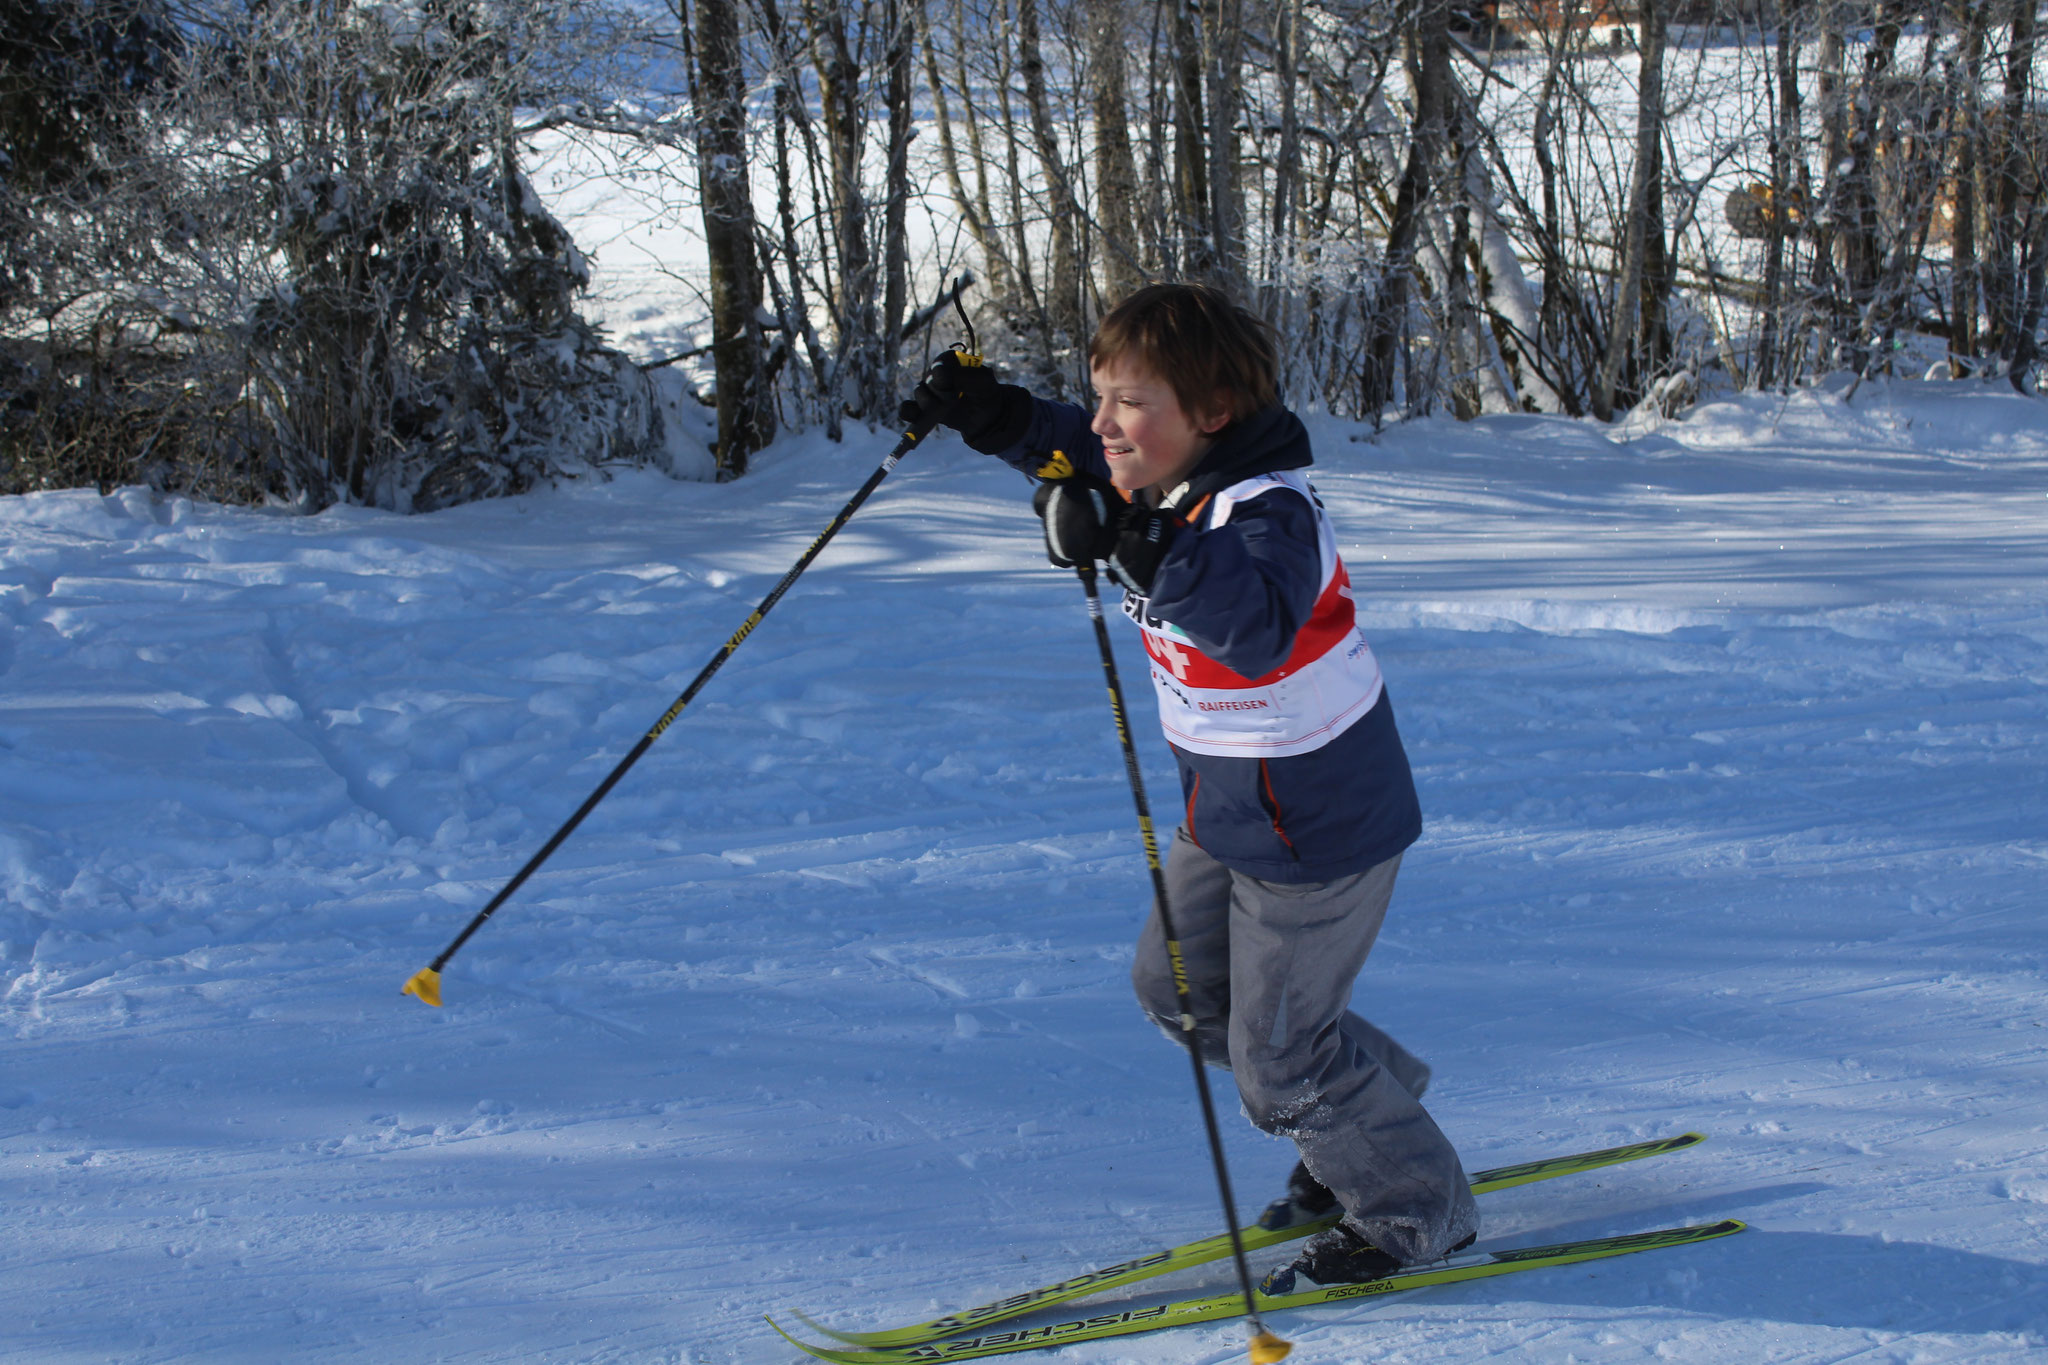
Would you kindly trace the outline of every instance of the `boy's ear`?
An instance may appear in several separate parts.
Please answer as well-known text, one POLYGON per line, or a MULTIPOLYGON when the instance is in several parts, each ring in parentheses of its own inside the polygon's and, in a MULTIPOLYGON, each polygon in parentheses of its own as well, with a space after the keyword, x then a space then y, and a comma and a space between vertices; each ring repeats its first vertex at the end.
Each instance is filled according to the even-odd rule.
POLYGON ((1208 404, 1196 423, 1198 431, 1205 436, 1213 436, 1232 421, 1235 405, 1232 394, 1227 390, 1219 389, 1213 393, 1208 404))

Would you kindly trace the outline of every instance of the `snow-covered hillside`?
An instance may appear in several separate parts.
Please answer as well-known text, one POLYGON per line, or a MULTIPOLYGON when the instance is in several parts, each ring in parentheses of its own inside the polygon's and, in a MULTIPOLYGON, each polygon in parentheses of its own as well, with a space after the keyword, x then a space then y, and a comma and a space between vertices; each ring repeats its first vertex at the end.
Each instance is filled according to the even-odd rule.
MULTIPOLYGON (((784 441, 732 486, 630 476, 412 519, 339 508, 311 520, 83 492, 0 501, 0 1176, 6 1191, 0 1357, 25 1361, 772 1361, 791 1357, 758 1316, 792 1306, 847 1327, 927 1316, 1218 1228, 1185 1062, 1130 1005, 1124 978, 1147 884, 1077 584, 1043 564, 1020 480, 946 438, 915 453, 592 820, 450 966, 438 1012, 398 991, 561 821, 741 621, 884 453, 882 436, 784 441)), ((1714 1244, 1279 1319, 1305 1360, 1967 1361, 2048 1357, 2048 925, 2048 408, 1994 387, 1869 386, 1709 404, 1678 424, 1612 431, 1550 418, 1417 423, 1370 444, 1325 423, 1317 479, 1335 514, 1430 814, 1357 1003, 1437 1065, 1431 1105, 1473 1168, 1698 1127, 1714 1139, 1692 1153, 1485 1199, 1489 1247, 1736 1215, 1755 1230, 1714 1244)), ((1241 1360, 1240 1326, 1069 1348, 1073 1361, 1241 1360)), ((1242 1200, 1256 1206, 1282 1179, 1291 1154, 1225 1114, 1242 1200)), ((1164 746, 1139 716, 1156 807, 1175 806, 1164 746)), ((1118 630, 1134 705, 1149 710, 1133 640, 1118 630)))

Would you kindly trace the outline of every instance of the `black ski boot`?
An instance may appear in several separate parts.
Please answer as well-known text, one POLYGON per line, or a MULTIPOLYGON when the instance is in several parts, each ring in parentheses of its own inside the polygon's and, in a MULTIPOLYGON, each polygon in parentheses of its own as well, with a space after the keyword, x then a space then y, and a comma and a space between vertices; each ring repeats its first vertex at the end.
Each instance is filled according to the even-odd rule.
MULTIPOLYGON (((1380 1279, 1403 1270, 1403 1264, 1342 1222, 1308 1240, 1293 1262, 1269 1273, 1259 1287, 1262 1293, 1277 1296, 1295 1291, 1297 1274, 1323 1286, 1362 1283, 1380 1279)), ((1476 1233, 1450 1249, 1452 1254, 1465 1249, 1476 1242, 1476 1233)))
POLYGON ((1337 1198, 1308 1172, 1305 1164, 1298 1162, 1288 1178, 1288 1195, 1269 1204, 1258 1219, 1258 1226, 1268 1230, 1281 1230, 1321 1218, 1337 1210, 1339 1206, 1337 1198))
MULTIPOLYGON (((1258 1227, 1275 1232, 1324 1217, 1338 1209, 1339 1203, 1335 1195, 1309 1172, 1304 1162, 1298 1161, 1287 1179, 1288 1196, 1270 1203, 1258 1218, 1258 1227)), ((1414 1061, 1414 1069, 1402 1082, 1416 1100, 1422 1099, 1430 1084, 1432 1073, 1427 1065, 1414 1061)))
POLYGON ((1399 1270, 1400 1262, 1343 1224, 1339 1224, 1309 1239, 1292 1263, 1269 1272, 1260 1286, 1261 1293, 1278 1296, 1295 1292, 1297 1274, 1320 1285, 1361 1283, 1382 1278, 1399 1270))

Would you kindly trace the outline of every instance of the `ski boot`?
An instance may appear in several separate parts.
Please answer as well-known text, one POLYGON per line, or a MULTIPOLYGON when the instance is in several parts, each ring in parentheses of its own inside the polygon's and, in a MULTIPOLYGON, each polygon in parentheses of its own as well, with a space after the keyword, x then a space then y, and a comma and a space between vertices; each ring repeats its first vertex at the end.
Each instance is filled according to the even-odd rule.
MULTIPOLYGON (((1309 1239, 1294 1261, 1269 1273, 1259 1287, 1262 1293, 1275 1296, 1293 1293, 1298 1275, 1322 1286, 1370 1282, 1402 1271, 1404 1264, 1341 1222, 1309 1239)), ((1472 1246, 1477 1234, 1467 1237, 1450 1249, 1451 1255, 1472 1246)))
POLYGON ((1322 1218, 1338 1209, 1339 1203, 1334 1194, 1309 1173, 1304 1163, 1297 1162, 1287 1181, 1288 1195, 1270 1203, 1258 1218, 1258 1226, 1267 1230, 1282 1230, 1322 1218))

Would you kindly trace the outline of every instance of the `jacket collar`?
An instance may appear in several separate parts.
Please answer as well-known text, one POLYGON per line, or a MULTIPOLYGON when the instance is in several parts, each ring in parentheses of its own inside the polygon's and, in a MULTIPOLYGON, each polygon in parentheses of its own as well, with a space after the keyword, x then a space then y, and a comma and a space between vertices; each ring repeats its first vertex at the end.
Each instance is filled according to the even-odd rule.
POLYGON ((1292 412, 1276 403, 1224 428, 1185 482, 1165 492, 1162 504, 1172 508, 1186 508, 1227 487, 1260 474, 1307 467, 1313 463, 1307 430, 1292 412))

